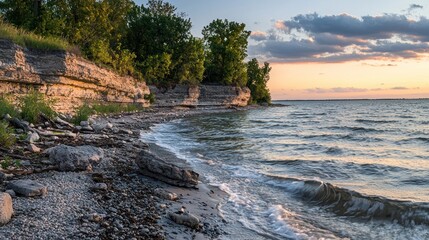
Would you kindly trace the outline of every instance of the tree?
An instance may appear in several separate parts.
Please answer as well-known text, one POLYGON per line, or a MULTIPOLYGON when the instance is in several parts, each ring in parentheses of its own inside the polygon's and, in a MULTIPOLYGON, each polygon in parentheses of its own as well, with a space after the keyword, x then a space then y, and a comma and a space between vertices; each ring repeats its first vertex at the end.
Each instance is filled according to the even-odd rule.
POLYGON ((215 83, 227 85, 245 86, 247 80, 246 65, 244 61, 247 55, 248 38, 251 32, 245 30, 245 24, 241 24, 236 22, 230 22, 227 20, 223 20, 217 19, 204 28, 202 32, 204 38, 206 50, 206 54, 204 82, 209 83, 215 83))
POLYGON ((26 29, 30 30, 34 29, 34 24, 36 21, 37 16, 34 10, 34 0, 4 0, 0 2, 0 14, 10 23, 16 26, 22 27, 26 29))
POLYGON ((169 3, 166 3, 160 0, 150 0, 146 6, 135 7, 129 17, 129 29, 126 39, 126 44, 129 49, 136 53, 138 65, 143 74, 149 83, 159 85, 173 85, 179 83, 199 83, 202 79, 202 73, 204 59, 203 52, 204 50, 201 41, 193 37, 190 32, 192 25, 189 18, 188 20, 183 13, 177 13, 175 7, 169 3), (159 73, 154 73, 153 69, 163 70, 159 73), (169 81, 159 79, 162 76, 169 81))
POLYGON ((270 78, 269 74, 271 69, 268 62, 265 62, 263 66, 260 67, 256 57, 247 63, 247 75, 248 77, 246 86, 251 90, 251 101, 257 103, 271 103, 271 98, 269 90, 267 87, 267 83, 270 78))
POLYGON ((133 60, 135 56, 133 53, 123 48, 122 42, 127 30, 127 17, 134 4, 132 0, 81 0, 77 1, 65 0, 5 0, 0 3, 0 13, 3 14, 6 21, 24 29, 32 31, 43 36, 53 36, 65 38, 69 42, 78 46, 84 55, 84 56, 93 61, 112 67, 121 73, 129 73, 133 72, 133 60))

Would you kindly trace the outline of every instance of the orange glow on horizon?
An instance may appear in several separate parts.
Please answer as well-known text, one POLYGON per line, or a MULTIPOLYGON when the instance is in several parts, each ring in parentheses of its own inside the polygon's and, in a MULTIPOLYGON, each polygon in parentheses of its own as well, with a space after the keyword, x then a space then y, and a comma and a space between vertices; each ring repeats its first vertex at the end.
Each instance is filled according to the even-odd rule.
POLYGON ((301 100, 308 99, 348 99, 371 98, 429 98, 429 71, 427 61, 409 60, 408 61, 394 62, 368 61, 340 63, 271 63, 272 68, 270 81, 268 83, 273 100, 290 99, 297 99, 301 100))

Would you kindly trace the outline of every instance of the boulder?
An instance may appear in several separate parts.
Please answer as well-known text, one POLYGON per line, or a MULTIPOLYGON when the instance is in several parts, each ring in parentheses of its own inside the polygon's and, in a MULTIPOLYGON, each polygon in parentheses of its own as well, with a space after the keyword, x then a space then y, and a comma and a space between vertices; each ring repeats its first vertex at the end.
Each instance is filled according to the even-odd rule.
POLYGON ((47 187, 32 180, 25 179, 27 180, 19 180, 11 181, 7 186, 8 189, 12 189, 16 194, 21 195, 25 197, 30 197, 46 195, 47 193, 47 187))
POLYGON ((167 162, 155 155, 148 151, 142 150, 136 160, 137 164, 144 175, 157 179, 172 185, 183 187, 195 188, 198 183, 199 174, 190 169, 186 169, 167 162))
POLYGON ((189 213, 172 213, 171 211, 168 215, 169 218, 178 224, 184 225, 192 228, 197 229, 199 228, 199 223, 200 223, 199 219, 195 216, 189 213))
POLYGON ((103 159, 104 153, 102 149, 97 147, 89 146, 81 146, 75 147, 64 145, 60 145, 46 150, 46 153, 49 154, 49 157, 52 162, 57 165, 60 171, 79 171, 92 170, 93 165, 98 163, 103 159))
POLYGON ((14 211, 13 210, 12 198, 11 197, 8 193, 0 193, 0 225, 4 225, 8 223, 10 221, 14 211))

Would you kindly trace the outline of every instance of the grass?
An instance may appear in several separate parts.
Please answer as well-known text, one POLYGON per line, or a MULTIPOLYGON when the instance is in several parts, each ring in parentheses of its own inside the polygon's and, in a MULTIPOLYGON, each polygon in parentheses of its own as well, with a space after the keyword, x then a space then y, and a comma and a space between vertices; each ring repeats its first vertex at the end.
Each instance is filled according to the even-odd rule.
POLYGON ((0 96, 0 117, 1 119, 4 115, 8 114, 12 117, 18 117, 19 115, 19 113, 15 106, 9 100, 6 96, 0 96))
POLYGON ((0 146, 8 148, 15 144, 16 140, 15 136, 12 134, 14 133, 13 129, 9 127, 8 123, 3 121, 0 121, 0 146))
POLYGON ((22 165, 20 160, 13 160, 11 157, 7 156, 0 162, 0 163, 1 168, 3 169, 7 169, 12 166, 17 167, 21 167, 21 165, 22 165))
POLYGON ((0 18, 0 38, 8 39, 17 44, 23 47, 31 49, 44 50, 62 50, 77 53, 79 52, 77 47, 71 45, 66 41, 60 38, 54 37, 43 37, 33 33, 17 28, 12 25, 8 24, 4 22, 0 18))
POLYGON ((81 121, 87 121, 89 117, 93 114, 94 114, 94 110, 87 104, 85 103, 77 109, 76 113, 72 120, 73 123, 77 125, 80 124, 81 121))
POLYGON ((76 113, 72 120, 73 123, 77 125, 82 121, 87 121, 91 115, 96 114, 111 114, 129 112, 143 111, 145 109, 142 105, 130 103, 131 104, 114 103, 110 103, 96 104, 91 106, 86 103, 85 103, 79 107, 76 111, 76 113))
POLYGON ((41 120, 40 117, 42 114, 51 119, 56 116, 56 112, 51 107, 53 102, 49 100, 45 99, 44 94, 43 94, 35 90, 31 91, 25 96, 20 99, 21 111, 21 118, 31 123, 37 123, 41 120))
POLYGON ((129 112, 140 111, 144 110, 144 107, 138 104, 127 104, 113 103, 109 103, 107 104, 101 104, 95 105, 93 106, 93 110, 97 113, 103 114, 116 113, 129 112))

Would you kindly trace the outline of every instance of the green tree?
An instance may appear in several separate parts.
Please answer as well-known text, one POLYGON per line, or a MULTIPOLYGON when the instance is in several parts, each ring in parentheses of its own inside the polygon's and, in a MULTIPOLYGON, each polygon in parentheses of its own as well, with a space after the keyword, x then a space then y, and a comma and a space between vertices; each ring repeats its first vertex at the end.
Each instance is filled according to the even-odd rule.
POLYGON ((34 0, 2 0, 0 3, 0 14, 10 23, 16 26, 19 26, 24 28, 30 30, 34 29, 34 25, 37 17, 35 12, 34 5, 34 0))
POLYGON ((217 19, 204 28, 202 32, 206 47, 206 55, 204 81, 208 83, 216 83, 230 85, 245 86, 247 78, 246 65, 244 61, 247 55, 248 38, 251 32, 245 30, 245 24, 217 19))
POLYGON ((255 103, 271 103, 271 98, 269 90, 267 87, 267 83, 270 78, 269 74, 271 69, 268 62, 265 62, 263 66, 260 67, 256 57, 247 63, 247 75, 248 77, 246 86, 251 90, 251 101, 255 103))
POLYGON ((183 13, 177 13, 177 9, 169 3, 164 2, 160 0, 149 0, 147 6, 143 5, 135 8, 129 16, 129 29, 126 40, 127 47, 137 55, 136 59, 145 78, 150 84, 165 85, 173 85, 179 83, 199 83, 202 79, 202 73, 204 58, 203 54, 204 49, 201 41, 192 37, 190 30, 192 26, 190 19, 186 18, 183 13), (162 71, 155 74, 154 69, 162 71), (161 76, 166 79, 160 80, 161 76), (169 61, 166 57, 169 56, 169 61))
POLYGON ((89 59, 98 63, 104 64, 114 68, 122 73, 129 73, 133 71, 133 60, 135 56, 132 52, 128 51, 122 47, 122 41, 128 29, 127 20, 128 15, 134 4, 132 0, 81 0, 77 1, 65 0, 5 0, 0 3, 0 11, 4 16, 5 20, 17 26, 37 33, 43 36, 52 36, 61 37, 73 44, 79 46, 83 54, 89 59))

